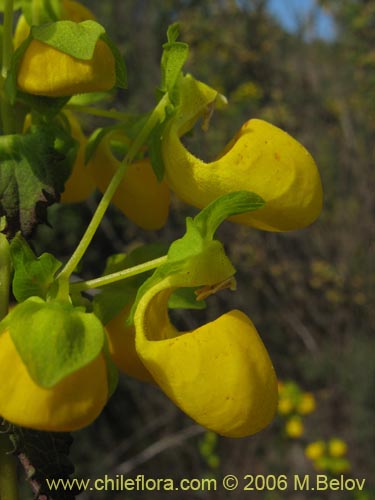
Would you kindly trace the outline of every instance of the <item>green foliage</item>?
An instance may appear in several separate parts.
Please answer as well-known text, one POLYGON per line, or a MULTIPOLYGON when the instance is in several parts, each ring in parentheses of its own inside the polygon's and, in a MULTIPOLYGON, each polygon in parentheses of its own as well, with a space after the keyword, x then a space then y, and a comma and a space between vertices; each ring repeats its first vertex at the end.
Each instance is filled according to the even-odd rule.
POLYGON ((14 270, 13 283, 13 293, 17 301, 21 302, 32 296, 36 296, 46 300, 49 289, 54 281, 55 274, 62 264, 60 261, 55 258, 52 254, 46 253, 37 258, 26 241, 21 235, 17 235, 12 241, 10 248, 12 262, 14 270))
POLYGON ((81 60, 92 60, 94 51, 99 38, 105 33, 104 27, 92 20, 84 21, 80 23, 65 20, 31 27, 31 38, 40 41, 55 48, 60 51, 81 60))
POLYGON ((50 388, 66 377, 94 360, 100 353, 103 347, 104 335, 102 324, 94 314, 85 312, 80 308, 74 308, 71 304, 54 301, 46 302, 38 297, 30 297, 13 309, 0 325, 1 330, 8 329, 19 354, 33 379, 41 387, 50 388))
POLYGON ((57 200, 64 189, 64 184, 70 174, 72 165, 76 152, 76 142, 62 129, 57 126, 34 125, 24 134, 6 135, 0 137, 0 159, 1 163, 0 178, 0 215, 6 215, 6 233, 12 238, 19 230, 25 236, 30 235, 38 223, 46 221, 46 208, 57 200))

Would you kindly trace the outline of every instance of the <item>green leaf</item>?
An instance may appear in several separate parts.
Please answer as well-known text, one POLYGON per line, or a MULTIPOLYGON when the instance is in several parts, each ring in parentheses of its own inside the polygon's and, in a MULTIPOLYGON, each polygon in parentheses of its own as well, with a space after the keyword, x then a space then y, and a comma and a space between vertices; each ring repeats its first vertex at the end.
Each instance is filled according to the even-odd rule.
POLYGON ((30 235, 38 223, 46 222, 46 210, 48 206, 57 201, 64 189, 64 184, 70 175, 77 149, 77 143, 67 132, 56 124, 31 126, 25 134, 8 135, 0 137, 0 216, 5 215, 7 224, 6 232, 11 238, 20 230, 24 236, 30 235))
POLYGON ((48 290, 54 281, 55 272, 63 265, 52 254, 46 253, 37 258, 34 254, 26 241, 21 235, 17 235, 12 241, 10 247, 12 262, 14 270, 13 285, 13 293, 17 301, 21 302, 32 296, 37 296, 46 300, 48 290))
POLYGON ((107 92, 93 92, 82 94, 75 95, 69 98, 69 105, 78 106, 86 106, 96 104, 102 102, 111 101, 113 98, 113 94, 112 90, 107 92))
POLYGON ((31 297, 24 302, 16 306, 9 314, 4 321, 19 354, 33 380, 42 387, 51 388, 67 376, 85 366, 98 357, 103 348, 104 338, 104 332, 102 324, 94 314, 84 312, 79 308, 75 308, 70 304, 61 303, 56 301, 46 302, 37 297, 31 297))
POLYGON ((175 95, 174 90, 176 83, 180 77, 182 69, 187 59, 189 51, 189 46, 185 43, 176 41, 179 35, 179 31, 178 24, 176 23, 168 27, 167 36, 168 42, 163 45, 163 52, 161 60, 162 82, 162 90, 170 93, 171 102, 175 102, 174 95, 175 95))
POLYGON ((31 27, 31 35, 33 39, 38 40, 57 49, 62 52, 81 60, 91 60, 98 40, 105 32, 105 28, 95 21, 91 20, 87 20, 80 23, 65 20, 31 27))

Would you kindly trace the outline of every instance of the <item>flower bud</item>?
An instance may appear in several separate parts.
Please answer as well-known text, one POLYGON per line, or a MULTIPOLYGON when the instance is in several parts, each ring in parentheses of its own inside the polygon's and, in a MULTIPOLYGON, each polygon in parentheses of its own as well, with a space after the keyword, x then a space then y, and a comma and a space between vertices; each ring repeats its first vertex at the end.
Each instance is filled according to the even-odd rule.
POLYGON ((107 43, 99 38, 96 44, 92 59, 88 60, 78 59, 38 40, 33 39, 30 43, 23 54, 18 70, 17 83, 20 90, 30 94, 52 97, 60 97, 83 93, 104 91, 112 89, 116 82, 115 60, 112 52, 107 43))

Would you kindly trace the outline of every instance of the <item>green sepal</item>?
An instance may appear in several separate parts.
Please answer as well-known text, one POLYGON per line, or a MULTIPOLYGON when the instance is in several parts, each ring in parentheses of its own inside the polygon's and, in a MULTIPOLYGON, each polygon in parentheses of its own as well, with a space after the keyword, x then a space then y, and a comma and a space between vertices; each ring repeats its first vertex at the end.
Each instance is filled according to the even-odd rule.
POLYGON ((41 124, 37 126, 32 125, 25 134, 19 134, 0 136, 0 159, 1 163, 0 176, 0 216, 5 215, 7 224, 6 233, 12 238, 19 230, 24 235, 30 235, 37 224, 46 221, 46 210, 48 206, 59 200, 60 195, 64 190, 64 185, 70 174, 77 151, 77 143, 68 132, 56 124, 41 124))
POLYGON ((104 338, 104 330, 100 321, 94 314, 85 312, 80 308, 76 308, 70 304, 56 301, 46 302, 38 297, 30 297, 24 302, 16 306, 0 324, 0 332, 6 328, 9 332, 16 348, 32 379, 40 386, 46 388, 51 388, 64 378, 85 366, 98 357, 103 348, 104 338))
MULTIPOLYGON (((134 301, 138 289, 147 278, 151 275, 152 271, 148 271, 112 284, 104 286, 102 291, 94 297, 93 304, 93 309, 95 313, 101 320, 104 325, 121 312, 126 305, 134 301)), ((110 256, 107 260, 106 266, 103 275, 111 274, 143 263, 162 256, 166 254, 167 250, 167 246, 159 243, 155 243, 141 246, 135 249, 129 254, 117 254, 110 256)))
POLYGON ((161 60, 162 82, 161 90, 164 92, 168 92, 172 103, 175 103, 178 93, 175 92, 176 83, 180 77, 182 69, 187 59, 189 51, 189 48, 188 44, 181 42, 176 42, 179 35, 179 26, 177 22, 168 27, 167 34, 167 42, 163 46, 163 52, 161 60))
POLYGON ((128 324, 132 323, 135 311, 139 301, 146 291, 164 279, 169 278, 171 287, 179 288, 184 287, 197 287, 201 285, 213 285, 226 280, 235 274, 235 270, 225 253, 223 245, 217 240, 212 239, 219 225, 228 217, 251 211, 257 210, 263 207, 265 203, 261 197, 254 193, 246 191, 239 191, 226 194, 212 202, 206 207, 193 219, 189 217, 186 220, 186 233, 182 238, 173 242, 169 248, 167 261, 157 269, 153 274, 139 289, 128 320, 128 324))
POLYGON ((82 94, 73 95, 69 99, 69 105, 78 106, 86 106, 96 104, 102 102, 111 101, 113 98, 113 91, 108 91, 106 92, 93 92, 82 94))
POLYGON ((208 306, 204 300, 197 300, 197 296, 195 292, 198 289, 194 288, 179 288, 173 292, 169 299, 168 304, 168 309, 184 309, 201 310, 206 308, 208 306))
POLYGON ((66 20, 31 27, 31 38, 37 40, 55 48, 61 52, 65 53, 80 60, 91 60, 94 54, 95 48, 99 38, 105 33, 104 27, 92 20, 88 20, 77 23, 67 20, 66 20))
POLYGON ((63 264, 51 254, 47 253, 43 253, 40 257, 37 258, 24 238, 19 233, 12 241, 10 247, 11 256, 14 272, 12 289, 15 297, 18 302, 22 302, 32 296, 36 296, 46 300, 50 286, 53 284, 55 273, 63 264))
POLYGON ((116 84, 117 88, 127 88, 127 72, 125 62, 119 51, 117 47, 108 36, 105 32, 101 37, 103 41, 107 44, 110 49, 111 50, 115 60, 116 84))

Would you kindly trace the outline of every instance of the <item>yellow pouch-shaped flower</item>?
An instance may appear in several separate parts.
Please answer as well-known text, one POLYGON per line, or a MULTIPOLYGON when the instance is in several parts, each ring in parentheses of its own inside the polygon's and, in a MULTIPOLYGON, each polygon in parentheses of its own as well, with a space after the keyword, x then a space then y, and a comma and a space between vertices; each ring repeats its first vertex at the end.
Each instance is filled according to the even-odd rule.
POLYGON ((81 93, 105 91, 113 88, 116 83, 116 75, 115 60, 109 45, 99 38, 94 49, 93 57, 89 60, 78 59, 38 40, 33 39, 25 50, 18 69, 17 84, 19 89, 30 94, 52 97, 68 96, 81 93))
MULTIPOLYGON (((81 22, 85 20, 95 20, 94 14, 86 7, 80 3, 73 0, 63 0, 61 6, 61 20, 69 20, 73 21, 77 23, 81 22)), ((14 47, 18 48, 25 39, 29 36, 30 30, 30 26, 26 20, 25 16, 21 15, 18 20, 14 36, 14 47)))
MULTIPOLYGON (((170 195, 169 194, 169 189, 165 181, 158 182, 151 165, 148 159, 136 161, 129 166, 120 185, 114 195, 112 200, 115 206, 132 221, 143 229, 154 230, 161 228, 165 223, 168 216, 170 195)), ((110 139, 107 135, 100 143, 90 161, 90 171, 99 190, 104 192, 118 168, 120 163, 113 155, 110 148, 110 139)))
POLYGON ((207 109, 210 100, 218 98, 203 85, 186 75, 181 84, 181 101, 175 118, 171 123, 163 139, 163 154, 167 180, 173 191, 186 202, 200 209, 223 194, 241 189, 259 194, 267 203, 262 209, 233 217, 233 221, 265 230, 283 231, 301 228, 313 222, 320 213, 322 205, 322 188, 319 174, 314 160, 304 147, 284 131, 262 120, 254 119, 245 123, 237 134, 215 161, 206 163, 189 152, 180 140, 180 136, 190 128, 202 112, 207 109), (190 110, 184 120, 185 109, 190 105, 190 110))
POLYGON ((222 435, 230 437, 240 437, 256 433, 268 425, 274 416, 277 406, 277 381, 270 358, 254 326, 248 317, 240 311, 235 310, 225 314, 217 319, 190 332, 178 332, 169 321, 167 310, 167 302, 172 290, 173 277, 167 279, 149 290, 140 301, 135 314, 136 336, 136 347, 141 360, 156 382, 171 400, 199 424, 222 435))
POLYGON ((108 337, 109 351, 112 358, 119 370, 130 376, 142 381, 149 382, 153 381, 152 377, 139 358, 135 348, 135 326, 127 326, 125 322, 131 308, 131 304, 129 304, 105 326, 108 337))
POLYGON ((0 414, 4 419, 21 426, 49 431, 63 432, 76 430, 89 424, 99 415, 107 401, 108 395, 107 372, 106 363, 102 353, 89 364, 65 378, 52 388, 46 389, 36 384, 29 374, 17 351, 8 331, 4 331, 0 336, 0 379, 7 382, 1 384, 0 399, 0 414))

